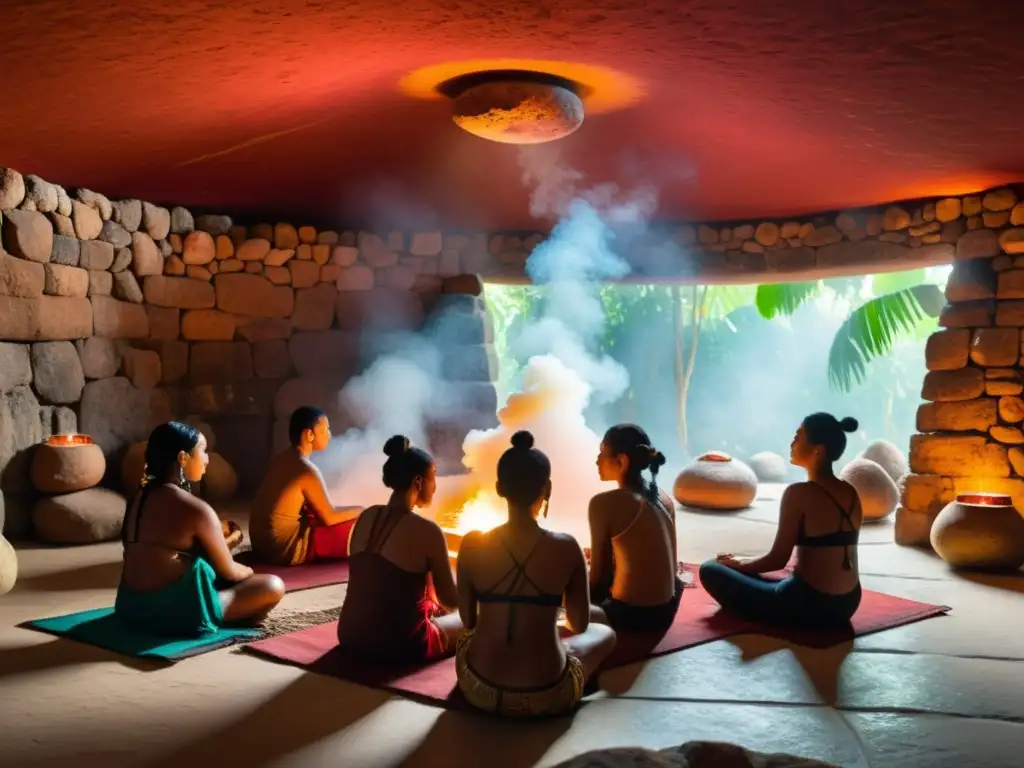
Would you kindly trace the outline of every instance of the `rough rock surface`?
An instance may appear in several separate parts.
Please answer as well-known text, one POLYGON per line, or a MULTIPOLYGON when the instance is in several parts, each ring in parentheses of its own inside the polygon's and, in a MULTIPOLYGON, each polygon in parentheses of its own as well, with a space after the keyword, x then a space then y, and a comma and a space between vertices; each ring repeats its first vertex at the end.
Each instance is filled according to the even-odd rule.
POLYGON ((126 509, 126 498, 115 492, 104 488, 92 488, 86 490, 40 499, 33 509, 32 519, 37 536, 43 542, 61 545, 83 545, 115 539, 119 534, 126 509))
POLYGON ((127 378, 115 377, 89 382, 85 386, 81 400, 79 425, 82 432, 91 436, 96 443, 102 447, 108 459, 125 444, 145 440, 155 425, 172 418, 166 395, 158 390, 140 390, 133 386, 127 378))
POLYGON ((33 374, 33 385, 37 393, 45 402, 62 404, 78 402, 85 384, 85 379, 80 357, 74 345, 68 341, 33 343, 31 351, 33 374))

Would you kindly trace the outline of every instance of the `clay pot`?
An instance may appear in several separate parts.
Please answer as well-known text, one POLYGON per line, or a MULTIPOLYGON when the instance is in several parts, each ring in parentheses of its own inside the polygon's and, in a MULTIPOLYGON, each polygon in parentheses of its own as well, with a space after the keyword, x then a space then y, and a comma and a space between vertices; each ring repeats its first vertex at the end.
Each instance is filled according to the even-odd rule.
POLYGON ((15 585, 18 573, 18 564, 16 551, 10 543, 0 534, 0 595, 3 595, 11 591, 15 585))
POLYGON ((227 461, 219 454, 210 452, 208 465, 202 484, 201 496, 210 503, 229 501, 234 497, 238 486, 238 480, 236 472, 227 461))
POLYGON ((70 493, 94 487, 101 481, 106 469, 105 457, 101 449, 89 436, 75 434, 53 436, 35 448, 30 471, 33 485, 40 492, 54 494, 70 493))
POLYGON ((747 465, 721 452, 710 452, 701 456, 677 476, 674 487, 674 498, 682 505, 699 509, 714 510, 736 510, 748 508, 756 497, 758 483, 756 475, 747 465))
POLYGON ((941 558, 955 568, 1016 571, 1024 564, 1024 519, 1012 504, 1010 496, 1002 494, 975 493, 958 495, 956 499, 945 506, 933 523, 930 533, 930 541, 933 548, 941 558))

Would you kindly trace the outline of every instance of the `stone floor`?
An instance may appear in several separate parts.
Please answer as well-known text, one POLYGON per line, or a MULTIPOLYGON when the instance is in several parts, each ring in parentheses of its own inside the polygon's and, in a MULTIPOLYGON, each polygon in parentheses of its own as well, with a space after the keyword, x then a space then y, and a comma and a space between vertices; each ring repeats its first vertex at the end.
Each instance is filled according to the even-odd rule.
MULTIPOLYGON (((131 663, 110 653, 14 627, 20 621, 111 604, 119 574, 117 543, 65 550, 21 549, 21 576, 15 591, 0 600, 0 764, 15 766, 243 765, 372 767, 549 766, 587 749, 614 746, 666 747, 694 739, 733 741, 751 749, 797 753, 849 767, 894 768, 1024 765, 1024 577, 956 577, 933 555, 892 545, 892 527, 884 524, 865 530, 861 561, 866 587, 954 607, 950 615, 867 637, 846 647, 811 651, 753 635, 717 642, 608 673, 601 678, 602 691, 572 719, 524 725, 432 708, 225 649, 163 668, 131 663)), ((758 553, 771 543, 778 494, 769 489, 753 509, 737 514, 680 514, 681 556, 695 561, 723 550, 745 555, 758 553)), ((308 610, 338 604, 345 589, 330 587, 286 596, 286 609, 308 610)))

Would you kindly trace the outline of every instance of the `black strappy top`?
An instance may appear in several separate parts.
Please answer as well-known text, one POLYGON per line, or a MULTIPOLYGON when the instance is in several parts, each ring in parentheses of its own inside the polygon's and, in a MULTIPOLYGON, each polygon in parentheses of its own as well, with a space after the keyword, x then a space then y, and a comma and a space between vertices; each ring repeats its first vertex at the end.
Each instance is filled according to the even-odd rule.
POLYGON ((130 514, 130 510, 126 513, 122 523, 121 534, 122 543, 126 547, 131 544, 142 544, 157 547, 177 554, 189 559, 193 559, 202 554, 202 548, 197 544, 192 551, 186 551, 154 542, 142 542, 139 537, 142 513, 150 492, 151 488, 144 488, 140 493, 135 513, 135 520, 132 539, 128 535, 128 521, 130 514))
POLYGON ((500 539, 502 544, 513 563, 512 567, 489 589, 478 592, 476 597, 479 603, 503 603, 510 604, 506 641, 511 644, 514 619, 514 610, 516 605, 523 604, 557 608, 562 606, 562 595, 546 593, 532 581, 526 572, 526 568, 530 560, 547 534, 542 529, 537 541, 525 559, 521 562, 517 560, 504 538, 500 539), (518 590, 528 583, 538 594, 524 594, 518 590), (510 577, 512 578, 506 591, 498 592, 497 588, 510 577))
POLYGON ((856 494, 849 509, 844 508, 835 497, 820 485, 815 484, 821 491, 836 507, 839 513, 839 528, 835 531, 815 536, 807 535, 804 528, 804 519, 801 518, 797 539, 797 545, 807 547, 844 547, 843 569, 851 571, 852 565, 849 548, 858 544, 859 538, 859 529, 855 528, 852 521, 852 510, 857 501, 856 494), (848 530, 843 528, 844 523, 849 526, 848 530))

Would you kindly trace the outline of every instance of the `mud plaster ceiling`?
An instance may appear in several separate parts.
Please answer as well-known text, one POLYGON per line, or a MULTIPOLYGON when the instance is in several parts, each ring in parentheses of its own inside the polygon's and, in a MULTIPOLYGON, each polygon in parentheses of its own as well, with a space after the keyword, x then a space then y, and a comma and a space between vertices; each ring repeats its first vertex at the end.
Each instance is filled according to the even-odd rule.
POLYGON ((410 99, 395 84, 411 70, 452 60, 503 57, 551 59, 612 67, 645 83, 645 97, 636 107, 588 118, 578 132, 558 144, 564 160, 595 181, 654 182, 659 188, 659 218, 713 220, 786 215, 944 193, 963 193, 1024 177, 1024 3, 952 0, 809 2, 805 0, 648 0, 516 0, 512 2, 245 0, 222 4, 193 0, 109 0, 99 3, 3 2, 3 44, 0 51, 0 163, 70 186, 88 186, 109 194, 308 221, 373 225, 404 217, 409 223, 499 227, 533 226, 515 148, 491 144, 461 132, 450 120, 448 102, 410 99))

